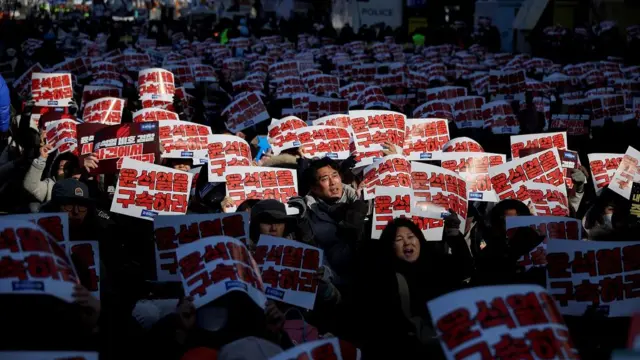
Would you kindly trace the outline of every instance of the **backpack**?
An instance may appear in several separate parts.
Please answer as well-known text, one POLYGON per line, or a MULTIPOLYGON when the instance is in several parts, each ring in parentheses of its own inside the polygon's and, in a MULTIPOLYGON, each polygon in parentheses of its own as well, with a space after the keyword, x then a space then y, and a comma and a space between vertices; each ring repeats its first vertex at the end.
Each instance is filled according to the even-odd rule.
POLYGON ((396 273, 402 311, 407 320, 412 324, 415 330, 409 334, 416 337, 419 342, 423 344, 431 344, 438 341, 436 332, 429 324, 425 323, 421 317, 417 316, 411 316, 410 305, 410 296, 408 284, 404 276, 399 273, 396 273))

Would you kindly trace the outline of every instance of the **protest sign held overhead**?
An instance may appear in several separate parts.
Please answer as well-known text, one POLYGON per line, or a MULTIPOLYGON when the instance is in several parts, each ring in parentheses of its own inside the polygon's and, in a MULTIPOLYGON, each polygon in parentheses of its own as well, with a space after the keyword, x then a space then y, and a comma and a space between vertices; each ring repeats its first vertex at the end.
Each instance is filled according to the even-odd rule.
POLYGON ((350 121, 350 127, 354 138, 355 150, 362 154, 356 167, 365 166, 372 164, 375 158, 382 157, 383 143, 388 142, 403 149, 405 137, 406 116, 402 114, 388 111, 370 110, 349 111, 350 121))
POLYGON ((640 152, 633 147, 629 146, 608 186, 613 191, 625 198, 629 200, 631 191, 632 183, 640 181, 640 152))
POLYGON ((165 120, 173 120, 175 121, 180 120, 177 114, 173 112, 158 108, 151 107, 153 108, 144 108, 140 110, 133 113, 132 115, 134 123, 147 122, 153 122, 165 120))
POLYGON ((469 201, 498 202, 497 194, 493 190, 488 171, 490 167, 501 165, 506 162, 506 156, 501 154, 486 153, 480 152, 445 152, 440 155, 441 162, 441 166, 446 169, 457 173, 467 182, 467 193, 469 201))
POLYGON ((570 213, 566 187, 542 183, 537 183, 529 180, 525 185, 536 215, 543 216, 569 216, 570 213))
POLYGON ((154 163, 159 160, 159 147, 158 122, 152 122, 150 123, 132 123, 117 125, 106 127, 96 132, 93 141, 93 150, 97 155, 99 162, 97 173, 116 173, 121 167, 122 162, 125 157, 149 163, 154 163))
POLYGON ((149 68, 151 69, 140 70, 138 77, 138 93, 141 100, 153 100, 172 101, 175 93, 175 88, 174 75, 169 71, 159 68, 149 68))
POLYGON ((213 214, 198 214, 167 216, 158 216, 154 218, 154 230, 156 273, 157 281, 180 281, 176 251, 178 247, 188 244, 203 238, 222 235, 235 238, 247 245, 249 234, 249 218, 248 213, 213 214))
POLYGON ((449 131, 447 119, 406 119, 406 133, 403 154, 410 160, 433 160, 440 159, 444 145, 449 142, 449 131))
POLYGON ((256 305, 264 309, 266 301, 264 290, 259 271, 251 255, 243 243, 236 239, 226 236, 214 236, 201 239, 181 246, 176 250, 180 276, 182 280, 184 293, 194 297, 194 306, 199 308, 232 291, 241 291, 247 294, 256 305))
POLYGON ((566 132, 560 132, 556 133, 548 133, 524 135, 513 135, 510 137, 511 145, 511 154, 513 159, 520 157, 520 150, 529 149, 535 148, 544 149, 556 148, 560 150, 565 150, 567 147, 567 138, 566 132))
POLYGON ((379 186, 375 188, 374 208, 371 233, 371 239, 379 239, 382 232, 389 222, 396 218, 401 217, 410 218, 420 229, 428 241, 437 241, 442 240, 444 225, 444 221, 438 216, 432 216, 420 209, 414 196, 414 190, 407 188, 384 187, 379 186))
POLYGON ((278 155, 282 151, 301 146, 297 138, 296 131, 298 129, 306 127, 307 125, 304 121, 294 116, 288 116, 281 119, 272 119, 271 123, 268 128, 268 138, 273 150, 274 155, 278 155))
POLYGON ((318 119, 312 121, 312 125, 317 126, 325 125, 326 126, 334 126, 343 128, 348 129, 350 122, 349 115, 339 114, 333 115, 328 115, 318 119))
POLYGON ((95 100, 106 97, 120 98, 122 95, 122 90, 118 88, 106 86, 98 86, 88 85, 83 88, 81 103, 81 107, 84 107, 88 103, 95 100))
POLYGON ((568 330, 553 298, 542 287, 535 285, 504 285, 479 287, 461 290, 444 295, 428 302, 427 306, 432 318, 433 324, 447 359, 451 360, 468 358, 491 359, 508 358, 513 350, 508 344, 518 342, 518 353, 531 358, 578 359, 578 353, 571 341, 568 330), (548 337, 554 343, 553 347, 546 346, 548 337))
POLYGON ((343 114, 348 112, 348 102, 345 100, 326 97, 315 96, 311 95, 308 99, 308 112, 309 110, 308 120, 312 121, 326 116, 338 114, 343 114))
POLYGON ((211 127, 185 121, 165 120, 158 121, 160 146, 162 151, 161 158, 182 158, 205 159, 208 155, 208 137, 211 133, 211 127))
POLYGON ((548 150, 521 158, 516 159, 501 165, 489 168, 489 173, 493 188, 500 200, 509 198, 523 201, 529 198, 525 183, 528 181, 540 182, 556 186, 564 184, 564 176, 560 168, 561 164, 557 149, 553 148, 548 150))
POLYGON ((71 74, 65 74, 55 73, 51 74, 45 73, 33 73, 31 83, 31 93, 36 106, 68 106, 73 99, 73 88, 71 74))
POLYGON ((374 198, 376 194, 375 190, 377 186, 390 187, 395 187, 412 188, 411 169, 411 163, 403 155, 389 155, 375 161, 372 165, 367 166, 363 171, 363 196, 366 201, 374 198))
POLYGON ((78 155, 80 156, 89 154, 93 152, 94 138, 96 133, 100 130, 108 126, 103 124, 95 123, 90 124, 85 123, 76 125, 77 141, 79 151, 78 155))
POLYGON ((0 227, 5 243, 0 252, 3 262, 0 266, 4 275, 0 281, 0 294, 33 294, 50 295, 61 299, 67 302, 73 302, 72 291, 78 281, 76 272, 70 260, 64 250, 53 237, 36 225, 28 221, 0 219, 0 227))
POLYGON ((461 222, 460 229, 464 231, 464 225, 467 217, 468 205, 466 181, 455 172, 437 166, 416 162, 411 162, 411 170, 412 186, 418 207, 430 217, 435 218, 439 218, 451 210, 455 212, 461 222))
POLYGON ((640 249, 640 242, 614 241, 571 241, 550 239, 547 245, 547 288, 554 297, 562 314, 567 315, 581 316, 590 311, 600 313, 607 317, 627 317, 636 312, 640 304, 639 289, 637 278, 640 271, 637 260, 640 249))
POLYGON ((443 146, 443 152, 479 152, 481 153, 485 151, 480 144, 476 141, 470 138, 466 137, 458 137, 453 139, 452 139, 443 146))
POLYGON ((303 157, 310 159, 328 157, 335 160, 343 160, 348 158, 350 154, 350 146, 351 136, 346 128, 335 126, 308 126, 296 130, 297 141, 300 143, 300 151, 303 157))
POLYGON ((231 167, 243 166, 247 167, 251 166, 252 159, 250 146, 245 140, 239 137, 231 135, 209 135, 207 141, 207 151, 209 166, 208 178, 209 182, 225 182, 227 169, 231 167))
POLYGON ((257 92, 250 92, 252 93, 247 93, 230 104, 222 111, 222 115, 227 117, 226 128, 233 133, 243 130, 248 127, 255 125, 270 118, 266 108, 257 92))
POLYGON ((501 100, 497 100, 492 102, 484 104, 482 107, 484 122, 483 128, 490 128, 493 134, 516 134, 521 130, 517 118, 512 109, 511 104, 506 101, 501 100))
POLYGON ((125 104, 125 100, 112 97, 102 97, 100 98, 89 102, 84 106, 83 119, 84 123, 96 123, 108 125, 116 125, 121 123, 122 115, 125 104))
POLYGON ((61 120, 51 121, 47 123, 45 128, 47 144, 51 144, 54 148, 51 150, 56 150, 60 153, 74 151, 77 146, 77 121, 70 119, 65 119, 61 120))
POLYGON ((267 298, 308 309, 313 309, 318 288, 318 280, 315 275, 323 260, 323 251, 318 248, 296 241, 262 234, 259 239, 254 256, 262 275, 262 280, 264 285, 267 298))
POLYGON ((624 154, 598 153, 591 154, 588 154, 589 164, 591 175, 596 193, 599 194, 603 189, 607 187, 615 174, 622 160, 624 154))
POLYGON ((243 201, 250 199, 274 199, 286 203, 291 197, 298 196, 298 184, 297 171, 289 169, 252 166, 235 166, 227 168, 225 176, 226 190, 227 196, 231 197, 234 202, 235 207, 239 206, 243 201))
POLYGON ((457 97, 450 100, 453 110, 454 119, 457 127, 460 129, 471 128, 482 128, 484 124, 484 119, 482 111, 482 107, 485 102, 484 98, 480 96, 466 96, 462 97, 457 97))
POLYGON ((150 220, 159 215, 177 215, 186 214, 193 174, 135 160, 125 157, 122 163, 115 192, 110 211, 143 219, 150 220))

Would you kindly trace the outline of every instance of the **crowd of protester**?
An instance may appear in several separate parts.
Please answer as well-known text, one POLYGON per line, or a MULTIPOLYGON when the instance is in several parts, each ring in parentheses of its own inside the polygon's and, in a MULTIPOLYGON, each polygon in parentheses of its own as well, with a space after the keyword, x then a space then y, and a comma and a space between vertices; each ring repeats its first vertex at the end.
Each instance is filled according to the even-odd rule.
MULTIPOLYGON (((90 294, 83 283, 82 266, 77 264, 80 281, 71 304, 49 296, 1 294, 0 317, 4 334, 0 350, 57 350, 98 351, 103 359, 266 359, 294 346, 293 333, 287 326, 291 306, 270 300, 264 311, 241 292, 232 292, 197 310, 179 283, 162 283, 155 280, 153 222, 110 212, 111 197, 104 177, 90 175, 100 161, 93 155, 81 158, 70 152, 58 155, 29 121, 35 104, 2 80, 0 84, 0 209, 6 214, 67 212, 70 240, 98 240, 100 245, 100 300, 90 294)), ((250 251, 262 234, 291 239, 323 249, 326 263, 315 275, 320 284, 313 310, 299 310, 306 324, 317 332, 312 338, 335 337, 360 350, 363 359, 421 359, 445 357, 425 304, 436 297, 460 289, 484 285, 537 284, 546 287, 545 269, 537 267, 524 271, 517 260, 543 241, 535 231, 524 228, 508 239, 505 227, 506 216, 531 215, 531 210, 519 200, 507 199, 494 204, 470 201, 466 229, 462 232, 455 212, 446 217, 442 241, 429 241, 411 220, 399 218, 389 222, 378 240, 371 240, 371 201, 362 199, 361 178, 352 171, 354 160, 305 159, 296 151, 286 151, 276 156, 268 152, 255 165, 297 169, 299 195, 284 204, 275 200, 246 200, 236 211, 250 212, 250 251), (404 289, 397 274, 405 280, 404 289)), ((105 51, 132 49, 142 53, 145 49, 136 46, 138 36, 156 39, 158 46, 172 45, 172 34, 181 33, 188 42, 211 38, 223 42, 243 36, 253 40, 274 35, 297 44, 300 33, 341 45, 355 41, 376 42, 392 36, 407 55, 421 52, 423 47, 450 43, 467 48, 478 43, 496 54, 501 49, 495 26, 475 33, 469 27, 458 24, 457 28, 420 29, 414 34, 381 26, 334 30, 330 22, 298 15, 289 20, 271 18, 193 21, 179 20, 124 23, 103 19, 85 18, 55 21, 42 15, 22 23, 3 23, 0 63, 8 63, 16 79, 36 62, 48 68, 84 51, 77 37, 81 32, 94 41, 99 34, 107 34, 105 51), (44 41, 31 54, 20 46, 29 37, 44 41), (417 33, 423 37, 421 46, 411 42, 417 33)), ((569 172, 577 193, 571 196, 571 216, 581 220, 589 241, 634 240, 637 226, 629 212, 629 201, 606 189, 597 196, 587 166, 569 172)), ((616 29, 580 31, 566 29, 558 36, 541 33, 531 37, 534 53, 562 64, 606 60, 612 56, 626 67, 637 65, 636 36, 626 41, 616 29)), ((593 312, 582 316, 564 317, 582 359, 606 359, 614 349, 625 348, 630 318, 608 318, 593 312)), ((630 145, 639 149, 640 135, 636 119, 621 123, 607 119, 603 127, 590 129, 590 135, 568 138, 568 148, 578 152, 582 164, 588 164, 587 153, 624 153, 630 145)), ((190 91, 195 100, 188 120, 211 127, 214 134, 229 134, 221 111, 233 100, 232 80, 219 75, 219 83, 199 83, 190 91)), ((216 184, 211 191, 201 191, 208 186, 205 165, 190 201, 188 214, 225 213, 229 204, 223 184, 216 184)), ((458 129, 450 122, 450 138, 471 137, 489 153, 510 154, 509 135, 493 134, 490 129, 458 129)), ((543 133, 549 124, 528 93, 524 106, 513 104, 522 134, 543 133)), ((125 81, 122 96, 127 100, 121 123, 131 122, 132 113, 142 108, 135 87, 125 81)), ((268 121, 235 133, 250 142, 254 158, 258 151, 258 136, 267 134, 268 121)), ((288 100, 276 99, 266 85, 262 97, 271 118, 280 118, 288 100)), ((161 164, 182 171, 201 172, 189 161, 170 159, 161 164)), ((432 81, 431 88, 451 84, 472 88, 469 80, 450 78, 432 81)), ((561 89, 550 89, 556 101, 551 104, 551 115, 563 112, 561 89)), ((315 59, 324 74, 336 69, 330 58, 315 59)), ((418 104, 407 103, 390 109, 409 115, 418 104)), ((65 112, 77 115, 82 90, 77 90, 74 103, 65 112)), ((176 99, 173 109, 186 121, 185 105, 176 99)), ((75 85, 78 89, 92 82, 89 76, 75 85)), ((122 69, 122 73, 137 79, 137 73, 122 69)), ((540 79, 541 75, 531 72, 527 76, 540 79)), ((322 41, 309 46, 321 48, 322 41)))

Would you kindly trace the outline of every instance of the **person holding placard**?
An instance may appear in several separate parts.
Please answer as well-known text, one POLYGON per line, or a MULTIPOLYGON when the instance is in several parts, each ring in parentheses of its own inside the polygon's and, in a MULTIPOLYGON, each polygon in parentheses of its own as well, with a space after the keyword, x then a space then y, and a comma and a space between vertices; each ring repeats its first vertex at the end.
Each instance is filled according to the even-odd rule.
MULTIPOLYGON (((275 200, 270 199, 260 201, 253 206, 251 210, 250 235, 253 245, 258 243, 260 235, 266 235, 300 241, 309 244, 314 239, 305 238, 297 226, 297 219, 293 216, 287 215, 285 204, 275 200)), ((332 283, 335 277, 334 272, 326 265, 322 265, 317 271, 316 276, 320 281, 318 293, 321 294, 321 298, 324 303, 334 305, 340 302, 341 298, 340 292, 332 283)))
MULTIPOLYGON (((357 311, 362 313, 363 328, 367 328, 366 341, 372 348, 386 351, 385 347, 388 342, 394 343, 394 354, 388 354, 400 358, 410 358, 411 354, 422 354, 425 358, 442 356, 434 330, 430 325, 430 316, 424 304, 428 301, 448 292, 463 287, 463 280, 470 275, 468 270, 472 260, 464 239, 459 234, 444 240, 451 244, 451 254, 442 253, 440 243, 427 241, 419 227, 410 219, 396 218, 385 227, 378 242, 368 244, 365 255, 371 263, 359 265, 363 272, 356 281, 358 302, 363 307, 357 311), (376 311, 376 317, 371 316, 372 311, 376 311), (380 312, 375 309, 385 309, 380 312)), ((446 233, 455 228, 456 224, 446 224, 446 233)))
POLYGON ((72 177, 80 178, 80 170, 78 157, 71 153, 65 153, 57 155, 51 164, 48 175, 41 181, 42 175, 46 167, 50 152, 53 148, 53 144, 46 144, 40 150, 40 156, 33 161, 24 178, 23 185, 26 191, 30 193, 40 204, 51 200, 52 190, 54 185, 57 181, 72 177))
POLYGON ((309 167, 304 174, 304 178, 310 187, 309 193, 303 198, 291 198, 288 203, 292 207, 298 208, 300 212, 299 226, 303 234, 310 235, 315 245, 324 250, 329 266, 335 271, 338 278, 334 284, 341 284, 347 282, 353 271, 355 253, 360 241, 366 238, 365 231, 365 217, 368 212, 368 205, 365 201, 359 200, 355 190, 351 186, 343 184, 339 166, 334 160, 327 158, 311 161, 309 167))

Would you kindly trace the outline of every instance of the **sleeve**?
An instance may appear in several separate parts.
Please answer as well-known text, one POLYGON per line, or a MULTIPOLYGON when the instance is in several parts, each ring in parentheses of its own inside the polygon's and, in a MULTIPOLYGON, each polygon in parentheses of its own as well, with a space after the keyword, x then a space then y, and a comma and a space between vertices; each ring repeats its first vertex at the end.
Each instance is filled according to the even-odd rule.
POLYGON ((11 117, 11 112, 10 108, 11 104, 10 97, 10 91, 4 79, 0 76, 0 132, 4 132, 8 131, 10 125, 11 117))
POLYGON ((33 161, 28 171, 27 172, 23 182, 23 187, 39 201, 44 202, 50 200, 51 196, 51 193, 54 183, 51 179, 40 180, 46 164, 46 159, 36 158, 33 161))
POLYGON ((576 212, 578 211, 580 205, 584 195, 584 192, 576 192, 575 195, 569 197, 569 203, 572 209, 576 212))

